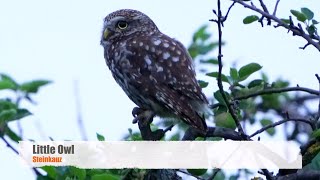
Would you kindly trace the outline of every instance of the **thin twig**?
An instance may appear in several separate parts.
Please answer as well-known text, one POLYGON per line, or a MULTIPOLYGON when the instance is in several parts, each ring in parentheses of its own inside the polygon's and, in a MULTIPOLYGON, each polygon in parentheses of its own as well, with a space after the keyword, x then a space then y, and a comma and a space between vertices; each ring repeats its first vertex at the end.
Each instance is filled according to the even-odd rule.
POLYGON ((225 22, 232 8, 235 4, 235 2, 233 2, 230 7, 229 7, 227 12, 222 21, 224 22, 224 20, 225 22))
MULTIPOLYGON (((18 150, 13 147, 5 138, 5 137, 2 136, 1 138, 4 142, 8 148, 9 148, 14 152, 17 154, 19 154, 18 150)), ((37 176, 40 177, 38 176, 43 176, 37 168, 33 167, 32 169, 37 176)))
POLYGON ((276 0, 278 1, 276 2, 274 10, 272 15, 275 16, 276 16, 276 14, 280 0, 276 0))
MULTIPOLYGON (((261 6, 265 12, 269 14, 269 12, 266 6, 263 1, 264 0, 259 0, 261 6)), ((268 23, 267 24, 267 25, 271 25, 271 21, 270 18, 267 18, 268 23)), ((260 18, 261 24, 264 17, 263 15, 261 19, 260 18)), ((262 25, 263 27, 263 24, 262 25)))
POLYGON ((258 96, 268 94, 280 93, 294 91, 301 91, 309 93, 315 95, 320 95, 320 91, 315 90, 307 88, 301 87, 287 87, 287 88, 269 89, 262 90, 257 92, 255 92, 251 94, 246 95, 233 98, 236 100, 240 100, 247 99, 249 98, 258 96))
POLYGON ((192 174, 188 172, 184 171, 180 169, 178 169, 177 172, 179 172, 189 176, 191 176, 197 179, 198 180, 203 180, 205 179, 198 176, 192 174))
POLYGON ((81 138, 82 140, 86 141, 88 140, 86 131, 83 121, 81 110, 81 104, 80 100, 78 84, 77 81, 74 81, 74 87, 75 101, 77 117, 77 124, 80 132, 81 138))
POLYGON ((217 168, 215 170, 214 168, 214 173, 206 180, 214 180, 214 179, 220 171, 222 169, 217 168))
POLYGON ((314 122, 313 124, 310 120, 302 119, 285 119, 280 121, 279 121, 272 124, 266 126, 256 131, 256 132, 249 136, 251 138, 271 128, 273 128, 277 126, 290 121, 301 122, 305 123, 310 125, 313 131, 316 128, 314 122))
POLYGON ((261 6, 266 13, 270 13, 269 12, 266 6, 263 1, 264 0, 259 0, 261 6))

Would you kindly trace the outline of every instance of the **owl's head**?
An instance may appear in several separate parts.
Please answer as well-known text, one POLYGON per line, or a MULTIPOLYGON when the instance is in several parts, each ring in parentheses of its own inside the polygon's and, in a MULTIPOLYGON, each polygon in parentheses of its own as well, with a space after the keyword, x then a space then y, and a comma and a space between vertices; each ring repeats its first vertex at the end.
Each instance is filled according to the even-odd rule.
POLYGON ((111 43, 116 40, 120 38, 128 37, 133 34, 136 33, 152 33, 156 31, 158 31, 158 29, 154 22, 146 15, 136 10, 126 9, 122 9, 111 13, 105 17, 104 21, 104 25, 101 40, 101 44, 106 44, 111 43))

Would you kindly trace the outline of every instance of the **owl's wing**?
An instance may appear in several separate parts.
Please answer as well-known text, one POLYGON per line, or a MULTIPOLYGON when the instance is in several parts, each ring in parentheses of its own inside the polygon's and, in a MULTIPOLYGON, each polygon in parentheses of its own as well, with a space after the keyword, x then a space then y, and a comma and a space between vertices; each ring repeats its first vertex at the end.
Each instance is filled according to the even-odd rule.
POLYGON ((207 106, 208 102, 199 85, 195 77, 195 72, 193 67, 192 60, 187 51, 179 42, 164 35, 151 37, 143 39, 136 39, 132 40, 127 49, 131 54, 126 57, 130 60, 130 66, 127 73, 128 85, 132 90, 137 91, 141 94, 140 101, 149 103, 158 114, 165 114, 166 109, 191 125, 204 132, 206 129, 206 124, 202 113, 207 106))

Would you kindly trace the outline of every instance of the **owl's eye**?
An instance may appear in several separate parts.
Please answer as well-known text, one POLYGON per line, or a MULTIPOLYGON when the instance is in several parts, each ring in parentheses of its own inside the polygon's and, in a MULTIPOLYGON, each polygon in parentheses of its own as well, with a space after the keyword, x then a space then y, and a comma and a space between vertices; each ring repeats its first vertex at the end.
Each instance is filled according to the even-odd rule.
POLYGON ((119 29, 121 29, 122 30, 127 28, 128 24, 126 21, 119 21, 117 25, 119 29))

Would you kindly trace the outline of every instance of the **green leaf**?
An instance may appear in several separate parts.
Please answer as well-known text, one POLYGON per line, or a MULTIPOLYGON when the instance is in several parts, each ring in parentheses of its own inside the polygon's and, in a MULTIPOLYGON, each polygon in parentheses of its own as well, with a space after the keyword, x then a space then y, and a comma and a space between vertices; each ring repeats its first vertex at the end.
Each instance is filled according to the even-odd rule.
POLYGON ((92 180, 117 180, 121 178, 118 176, 106 173, 102 173, 104 174, 97 174, 92 176, 91 179, 92 180))
POLYGON ((9 109, 7 110, 2 110, 0 113, 0 123, 9 121, 10 120, 17 114, 17 110, 15 109, 9 109))
POLYGON ((198 80, 198 82, 201 88, 203 88, 207 87, 209 83, 207 82, 202 80, 198 80))
POLYGON ((320 129, 316 129, 318 130, 313 131, 311 135, 311 137, 316 138, 320 138, 320 129))
POLYGON ((224 112, 226 113, 222 113, 216 116, 215 116, 214 120, 217 126, 222 127, 233 129, 236 129, 236 125, 230 113, 228 112, 224 112))
POLYGON ((207 171, 207 169, 187 169, 188 172, 193 175, 198 176, 204 175, 207 171))
POLYGON ((16 120, 21 119, 27 116, 31 115, 31 113, 26 109, 17 109, 17 113, 16 114, 12 119, 12 120, 16 120))
MULTIPOLYGON (((267 126, 273 123, 270 119, 262 119, 260 122, 263 127, 267 126)), ((266 130, 267 133, 272 136, 275 134, 275 129, 274 128, 270 128, 266 130)))
POLYGON ((210 34, 206 33, 206 28, 207 30, 208 25, 204 25, 202 26, 195 32, 193 36, 193 40, 194 42, 198 40, 199 39, 203 41, 207 40, 210 36, 210 34))
POLYGON ((287 24, 290 24, 290 20, 289 19, 285 19, 284 18, 280 19, 281 21, 287 24))
POLYGON ((315 24, 319 24, 319 22, 318 21, 313 19, 312 22, 312 24, 317 25, 315 24))
MULTIPOLYGON (((221 104, 225 106, 227 106, 226 103, 223 98, 222 95, 218 89, 214 94, 214 98, 221 104)), ((225 93, 228 101, 230 99, 230 95, 226 92, 225 93)))
POLYGON ((37 92, 40 87, 48 84, 52 82, 51 81, 45 80, 36 80, 34 81, 26 82, 22 84, 21 83, 20 90, 24 91, 28 93, 37 93, 37 92))
MULTIPOLYGON (((205 75, 212 77, 218 78, 218 72, 210 72, 212 73, 208 73, 205 75)), ((221 79, 224 83, 225 82, 229 83, 227 76, 226 76, 223 74, 221 74, 221 79)))
POLYGON ((290 11, 299 21, 304 22, 306 21, 307 17, 306 15, 298 11, 294 10, 290 10, 290 11))
POLYGON ((1 110, 10 109, 17 109, 17 105, 8 100, 0 100, 0 112, 1 110))
POLYGON ((259 17, 255 15, 252 15, 248 16, 243 19, 243 23, 245 24, 249 24, 258 20, 259 20, 259 17))
POLYGON ((212 64, 217 65, 218 64, 218 60, 213 58, 205 60, 200 60, 200 63, 207 64, 212 64))
POLYGON ((307 18, 309 20, 313 19, 314 15, 314 13, 309 9, 305 7, 300 9, 302 10, 301 11, 307 18))
POLYGON ((303 157, 303 165, 306 164, 303 168, 303 170, 320 170, 320 152, 319 143, 314 143, 316 144, 312 145, 313 152, 312 153, 308 152, 305 153, 303 157))
POLYGON ((252 63, 248 64, 240 68, 239 72, 239 76, 240 80, 238 81, 242 81, 248 78, 250 75, 259 70, 263 67, 262 66, 256 63, 252 63))
POLYGON ((15 88, 15 86, 11 83, 7 81, 2 80, 1 82, 0 80, 0 90, 5 89, 10 89, 14 90, 15 88))
POLYGON ((309 35, 314 35, 315 31, 316 33, 316 28, 314 24, 311 25, 306 27, 307 31, 308 31, 309 35))
POLYGON ((9 138, 10 136, 10 139, 16 142, 22 141, 22 138, 14 132, 8 127, 5 129, 5 133, 9 138))
MULTIPOLYGON (((228 179, 224 173, 224 171, 218 170, 218 171, 214 179, 215 180, 224 180, 228 179)), ((214 171, 216 171, 215 169, 214 171)))
POLYGON ((98 133, 96 133, 97 139, 100 141, 105 141, 105 137, 102 135, 98 133))
POLYGON ((231 78, 235 81, 239 80, 237 79, 239 78, 237 69, 233 68, 230 68, 230 74, 231 78))
POLYGON ((264 81, 260 79, 256 79, 252 81, 248 84, 248 88, 251 88, 262 85, 264 82, 264 81))
POLYGON ((86 177, 86 170, 84 169, 80 169, 72 166, 71 165, 69 170, 70 172, 73 176, 74 177, 78 177, 75 179, 80 180, 84 180, 86 177))
POLYGON ((18 85, 14 79, 13 79, 9 76, 5 74, 0 74, 1 79, 0 84, 0 89, 9 89, 16 90, 18 86, 18 85))

